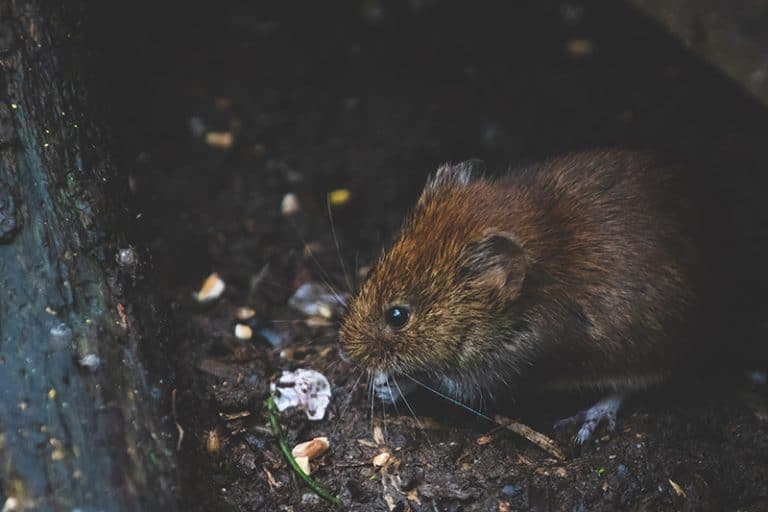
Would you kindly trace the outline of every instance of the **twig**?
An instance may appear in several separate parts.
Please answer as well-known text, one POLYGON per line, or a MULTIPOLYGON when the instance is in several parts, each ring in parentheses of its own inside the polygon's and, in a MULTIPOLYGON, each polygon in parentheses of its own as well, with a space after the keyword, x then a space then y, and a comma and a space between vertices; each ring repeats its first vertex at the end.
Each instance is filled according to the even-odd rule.
POLYGON ((565 455, 551 438, 534 430, 528 426, 505 417, 497 415, 494 420, 500 425, 531 442, 561 461, 566 459, 565 455))
POLYGON ((177 394, 177 390, 175 387, 172 391, 172 412, 175 425, 178 431, 179 435, 176 446, 176 451, 180 451, 185 432, 178 421, 177 414, 176 400, 177 394))
POLYGON ((326 489, 304 472, 300 467, 293 456, 283 434, 277 415, 277 408, 275 402, 274 395, 270 395, 267 401, 267 407, 269 420, 274 434, 277 438, 280 449, 289 464, 296 474, 314 491, 321 497, 334 505, 338 505, 341 503, 339 498, 326 489))

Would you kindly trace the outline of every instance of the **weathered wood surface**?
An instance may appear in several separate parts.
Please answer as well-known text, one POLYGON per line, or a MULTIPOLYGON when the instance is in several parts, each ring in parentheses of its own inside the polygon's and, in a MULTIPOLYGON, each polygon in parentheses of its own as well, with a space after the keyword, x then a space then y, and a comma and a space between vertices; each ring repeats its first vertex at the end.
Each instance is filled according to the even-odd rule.
POLYGON ((685 44, 723 72, 740 83, 764 104, 768 104, 768 0, 629 0, 632 4, 663 24, 685 44))
POLYGON ((157 419, 157 397, 166 395, 151 386, 141 359, 152 355, 141 351, 155 343, 153 327, 141 319, 151 314, 149 302, 137 301, 135 252, 127 251, 119 263, 118 250, 129 246, 118 234, 126 219, 122 205, 127 184, 110 161, 103 129, 90 113, 82 70, 86 62, 80 28, 83 12, 78 2, 16 1, 0 2, 0 508, 23 510, 174 510, 172 441, 157 419))

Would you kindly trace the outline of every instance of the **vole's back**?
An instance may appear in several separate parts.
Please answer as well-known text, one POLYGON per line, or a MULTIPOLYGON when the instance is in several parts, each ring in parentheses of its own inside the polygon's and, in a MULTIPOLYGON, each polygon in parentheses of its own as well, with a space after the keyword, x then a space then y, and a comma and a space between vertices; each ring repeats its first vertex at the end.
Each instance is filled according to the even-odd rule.
MULTIPOLYGON (((642 387, 659 379, 674 365, 695 330, 702 286, 702 266, 698 241, 698 216, 690 203, 681 169, 660 165, 648 155, 628 152, 612 151, 580 153, 551 160, 537 166, 512 173, 500 182, 511 190, 524 190, 531 200, 530 207, 539 212, 536 232, 525 242, 535 261, 527 277, 527 294, 522 298, 541 314, 532 316, 542 337, 555 345, 537 364, 535 374, 556 384, 607 387, 642 387)), ((512 219, 510 229, 526 230, 512 219)))

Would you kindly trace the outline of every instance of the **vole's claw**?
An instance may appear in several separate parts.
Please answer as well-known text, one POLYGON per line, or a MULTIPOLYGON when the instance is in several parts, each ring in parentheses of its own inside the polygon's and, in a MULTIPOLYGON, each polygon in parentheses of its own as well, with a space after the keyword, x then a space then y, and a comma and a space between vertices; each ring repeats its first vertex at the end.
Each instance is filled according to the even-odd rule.
POLYGON ((606 422, 606 427, 609 431, 613 431, 616 426, 616 418, 624 397, 620 394, 613 394, 601 400, 591 407, 585 410, 581 411, 575 415, 561 420, 555 423, 554 428, 560 428, 564 426, 581 423, 581 427, 573 438, 574 443, 580 445, 589 440, 602 422, 606 422))

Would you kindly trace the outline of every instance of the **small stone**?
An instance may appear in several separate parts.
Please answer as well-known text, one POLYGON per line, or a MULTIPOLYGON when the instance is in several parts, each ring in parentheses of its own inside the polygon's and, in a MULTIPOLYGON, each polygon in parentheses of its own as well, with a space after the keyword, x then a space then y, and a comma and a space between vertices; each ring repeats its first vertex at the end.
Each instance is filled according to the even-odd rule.
POLYGON ((137 257, 134 249, 130 247, 126 248, 119 249, 117 256, 117 261, 120 265, 125 266, 134 266, 137 261, 137 257))
POLYGON ((207 277, 201 288, 196 294, 196 299, 200 302, 204 302, 218 298, 225 290, 226 286, 223 280, 219 277, 218 273, 214 272, 207 277))
POLYGON ((238 323, 235 327, 235 336, 239 339, 243 340, 247 340, 252 338, 253 334, 252 328, 249 326, 244 324, 238 323))
POLYGON ((300 204, 298 198, 295 194, 291 193, 287 193, 283 198, 281 204, 281 212, 283 216, 290 216, 295 214, 300 211, 300 204))
POLYGON ((14 512, 20 509, 20 503, 18 499, 14 497, 8 497, 5 501, 2 508, 2 512, 14 512))
POLYGON ((568 54, 574 57, 580 58, 588 56, 594 52, 594 45, 590 40, 582 38, 575 38, 567 41, 565 47, 568 54))
POLYGON ((510 484, 506 484, 501 490, 501 494, 507 497, 512 497, 517 495, 521 493, 523 489, 522 485, 510 484))
POLYGON ((231 148, 234 142, 234 135, 230 132, 208 132, 205 136, 205 140, 208 145, 217 149, 227 149, 231 148))
POLYGON ((233 105, 233 101, 229 98, 225 97, 214 98, 214 103, 217 109, 226 110, 230 109, 233 105))
POLYGON ((192 116, 188 122, 189 129, 192 136, 196 138, 201 137, 206 132, 206 128, 205 124, 202 119, 198 116, 192 116))
POLYGON ((238 307, 235 311, 235 317, 239 320, 244 321, 249 320, 255 316, 256 312, 253 308, 247 307, 238 307))
POLYGON ((315 505, 320 503, 320 498, 317 494, 313 493, 305 493, 302 495, 301 502, 304 504, 311 504, 315 505))

